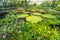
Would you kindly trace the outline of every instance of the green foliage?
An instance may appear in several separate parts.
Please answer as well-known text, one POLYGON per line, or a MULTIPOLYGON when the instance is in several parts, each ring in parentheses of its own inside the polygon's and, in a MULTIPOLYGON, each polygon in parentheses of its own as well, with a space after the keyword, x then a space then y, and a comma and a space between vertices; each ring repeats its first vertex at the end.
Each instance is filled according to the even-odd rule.
MULTIPOLYGON (((7 32, 7 36, 6 39, 8 39, 8 40, 24 40, 25 39, 25 40, 56 40, 59 39, 59 35, 56 27, 55 28, 51 28, 49 26, 46 25, 46 26, 44 22, 38 24, 32 24, 27 22, 26 23, 20 23, 19 25, 17 21, 15 21, 16 23, 13 24, 13 22, 11 22, 10 23, 8 22, 6 25, 1 27, 2 30, 1 30, 1 34, 2 32, 7 32), (5 31, 5 27, 7 27, 6 31, 5 31), (12 24, 13 24, 13 25, 12 24)), ((1 39, 1 38, 0 39, 1 39)))
MULTIPOLYGON (((47 2, 46 5, 44 3, 38 6, 34 4, 34 5, 32 5, 32 6, 30 5, 31 7, 28 6, 28 9, 30 9, 29 11, 29 13, 31 13, 31 15, 29 15, 26 13, 26 10, 23 8, 24 10, 21 11, 21 10, 19 10, 17 11, 17 10, 9 11, 8 14, 5 16, 5 18, 2 19, 0 19, 0 40, 60 40, 60 30, 59 30, 60 28, 59 27, 60 27, 60 14, 57 12, 54 11, 55 10, 55 8, 50 10, 47 10, 50 5, 50 3, 48 2, 48 5, 47 5, 47 2), (40 7, 42 7, 41 10, 40 7), (45 7, 44 9, 43 7, 45 7), (32 13, 31 11, 33 11, 32 13), (42 6, 42 5, 44 5, 42 6), (59 15, 59 17, 58 16, 59 15), (30 8, 31 8, 31 9, 30 8), (25 21, 26 20, 26 21, 25 21)), ((13 2, 11 3, 12 5, 16 3, 13 3, 13 2)), ((15 5, 16 6, 16 5, 15 5)), ((28 12, 28 11, 27 11, 28 12)))
POLYGON ((48 2, 46 1, 42 3, 41 6, 43 8, 50 8, 51 6, 51 2, 48 2))
POLYGON ((57 6, 55 9, 55 10, 60 11, 60 6, 57 6))

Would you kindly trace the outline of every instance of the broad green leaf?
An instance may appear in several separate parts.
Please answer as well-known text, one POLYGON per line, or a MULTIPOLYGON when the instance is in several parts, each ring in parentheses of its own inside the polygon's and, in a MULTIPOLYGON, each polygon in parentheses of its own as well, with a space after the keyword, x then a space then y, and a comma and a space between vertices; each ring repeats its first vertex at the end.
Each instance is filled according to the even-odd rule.
POLYGON ((32 15, 41 15, 41 13, 32 13, 32 15))
POLYGON ((47 18, 56 18, 56 16, 55 15, 47 14, 43 14, 40 16, 47 18))
POLYGON ((30 16, 26 18, 26 21, 28 21, 32 23, 36 23, 43 20, 42 19, 41 17, 34 16, 30 16))
POLYGON ((29 16, 28 14, 20 14, 16 17, 21 18, 23 18, 29 16))
POLYGON ((43 12, 47 12, 46 11, 45 9, 41 9, 37 11, 43 12))

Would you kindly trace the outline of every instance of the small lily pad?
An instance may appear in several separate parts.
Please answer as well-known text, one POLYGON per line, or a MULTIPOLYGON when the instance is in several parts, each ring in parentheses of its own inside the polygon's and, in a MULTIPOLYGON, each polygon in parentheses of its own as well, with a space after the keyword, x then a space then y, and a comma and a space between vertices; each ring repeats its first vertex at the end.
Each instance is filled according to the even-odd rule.
POLYGON ((41 15, 41 13, 32 13, 32 15, 41 15))
POLYGON ((33 23, 38 23, 36 22, 42 21, 42 18, 37 16, 30 16, 26 18, 26 21, 33 23))

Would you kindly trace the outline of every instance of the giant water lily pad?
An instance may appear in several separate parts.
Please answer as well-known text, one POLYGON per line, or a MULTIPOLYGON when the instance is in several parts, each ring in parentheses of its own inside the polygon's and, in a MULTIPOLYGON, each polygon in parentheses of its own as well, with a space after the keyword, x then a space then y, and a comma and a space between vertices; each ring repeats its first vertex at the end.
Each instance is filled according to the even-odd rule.
POLYGON ((41 15, 41 13, 32 13, 32 15, 41 15))
POLYGON ((26 21, 33 23, 36 23, 43 20, 42 19, 41 17, 34 16, 30 16, 26 18, 26 21))
POLYGON ((47 18, 56 18, 56 16, 55 15, 47 14, 43 14, 40 16, 47 18))
POLYGON ((20 14, 16 17, 21 18, 23 18, 29 16, 28 14, 20 14))

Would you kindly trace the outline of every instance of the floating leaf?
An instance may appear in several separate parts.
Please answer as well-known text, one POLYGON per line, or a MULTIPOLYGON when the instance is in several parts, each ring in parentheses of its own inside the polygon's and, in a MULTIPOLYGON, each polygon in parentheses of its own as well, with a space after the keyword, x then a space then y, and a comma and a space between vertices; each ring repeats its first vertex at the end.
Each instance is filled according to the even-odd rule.
POLYGON ((28 14, 20 14, 16 17, 21 18, 29 16, 28 14))
POLYGON ((32 13, 32 15, 41 15, 41 13, 32 13))
POLYGON ((47 18, 56 18, 56 16, 49 14, 43 14, 40 16, 47 18))
POLYGON ((43 20, 42 19, 41 17, 34 16, 30 16, 26 18, 26 21, 28 21, 32 23, 36 23, 43 20))
POLYGON ((43 12, 47 12, 45 11, 47 10, 41 9, 37 11, 43 12))

